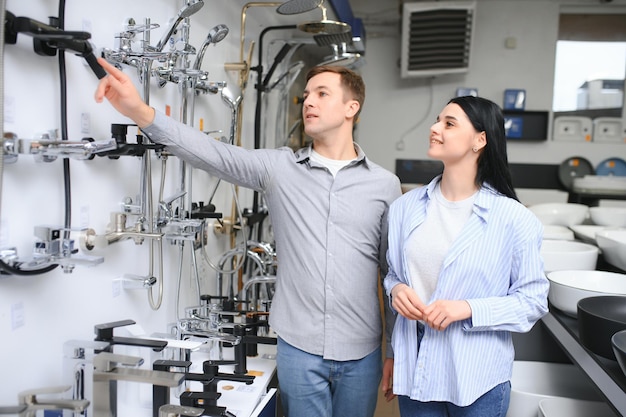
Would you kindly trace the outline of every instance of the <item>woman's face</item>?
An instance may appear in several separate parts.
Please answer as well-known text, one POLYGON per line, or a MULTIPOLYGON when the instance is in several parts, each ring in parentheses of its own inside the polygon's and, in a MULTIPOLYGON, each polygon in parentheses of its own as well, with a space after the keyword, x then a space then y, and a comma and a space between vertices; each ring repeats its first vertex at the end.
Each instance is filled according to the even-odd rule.
POLYGON ((470 157, 477 158, 478 152, 484 145, 484 133, 477 132, 467 116, 460 106, 454 103, 450 103, 443 109, 430 129, 428 156, 434 159, 442 160, 445 164, 465 159, 470 157))

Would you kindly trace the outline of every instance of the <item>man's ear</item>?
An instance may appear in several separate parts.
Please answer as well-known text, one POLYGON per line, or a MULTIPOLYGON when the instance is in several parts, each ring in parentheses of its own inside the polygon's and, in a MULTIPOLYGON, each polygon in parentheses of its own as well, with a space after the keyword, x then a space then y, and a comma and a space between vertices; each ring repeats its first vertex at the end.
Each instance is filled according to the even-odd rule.
POLYGON ((348 105, 348 109, 346 115, 346 117, 351 118, 355 116, 358 112, 360 109, 360 104, 355 100, 351 100, 346 104, 348 105))

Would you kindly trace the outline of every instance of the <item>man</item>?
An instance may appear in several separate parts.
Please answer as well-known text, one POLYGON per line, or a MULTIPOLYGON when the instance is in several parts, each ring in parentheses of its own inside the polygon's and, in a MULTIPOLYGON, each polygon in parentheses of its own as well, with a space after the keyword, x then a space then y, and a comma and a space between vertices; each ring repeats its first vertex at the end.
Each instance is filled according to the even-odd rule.
MULTIPOLYGON (((127 76, 100 58, 99 62, 110 75, 101 80, 95 94, 96 101, 101 102, 105 96, 117 110, 134 121, 152 141, 167 146, 168 150, 192 165, 229 182, 264 193, 275 237, 278 263, 276 289, 270 313, 270 325, 278 336, 277 370, 284 411, 288 417, 369 417, 374 413, 381 376, 381 322, 378 295, 379 268, 384 262, 386 243, 386 213, 391 202, 401 194, 398 178, 366 158, 362 150, 353 140, 353 128, 362 106, 365 89, 361 77, 353 71, 340 67, 315 67, 307 75, 302 115, 305 132, 314 140, 312 145, 294 152, 290 148, 248 150, 207 138, 202 132, 175 121, 145 104, 127 76)), ((389 382, 392 366, 391 361, 385 361, 385 381, 389 382)))

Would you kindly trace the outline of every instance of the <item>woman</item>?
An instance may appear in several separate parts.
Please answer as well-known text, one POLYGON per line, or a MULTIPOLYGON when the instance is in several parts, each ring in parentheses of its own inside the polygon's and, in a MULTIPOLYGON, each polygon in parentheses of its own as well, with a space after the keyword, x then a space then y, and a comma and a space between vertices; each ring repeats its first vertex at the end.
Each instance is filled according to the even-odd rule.
POLYGON ((505 416, 508 408, 514 351, 510 332, 527 332, 547 311, 548 282, 544 274, 540 251, 543 231, 540 221, 517 200, 508 167, 503 114, 499 107, 487 99, 469 96, 451 99, 431 128, 428 156, 444 163, 443 173, 426 186, 408 192, 391 205, 389 215, 389 270, 384 283, 393 308, 398 314, 392 340, 394 354, 393 393, 397 395, 402 417, 455 416, 505 416))

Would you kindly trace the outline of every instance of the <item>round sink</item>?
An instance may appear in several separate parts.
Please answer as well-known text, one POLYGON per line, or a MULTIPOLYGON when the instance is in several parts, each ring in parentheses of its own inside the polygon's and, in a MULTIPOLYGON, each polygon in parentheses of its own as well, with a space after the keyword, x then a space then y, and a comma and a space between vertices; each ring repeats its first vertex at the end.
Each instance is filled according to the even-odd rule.
POLYGON ((584 298, 599 296, 610 295, 614 296, 626 294, 626 274, 612 272, 593 270, 561 270, 548 273, 547 277, 550 283, 548 298, 552 305, 566 314, 572 317, 577 317, 577 306, 579 301, 584 298))
POLYGON ((626 296, 597 296, 581 299, 578 303, 578 307, 577 311, 579 331, 579 338, 582 344, 588 349, 594 353, 608 359, 617 360, 613 351, 611 340, 614 334, 622 330, 626 330, 626 296))

